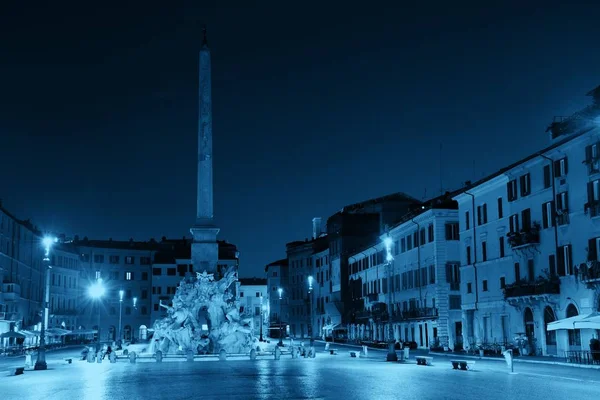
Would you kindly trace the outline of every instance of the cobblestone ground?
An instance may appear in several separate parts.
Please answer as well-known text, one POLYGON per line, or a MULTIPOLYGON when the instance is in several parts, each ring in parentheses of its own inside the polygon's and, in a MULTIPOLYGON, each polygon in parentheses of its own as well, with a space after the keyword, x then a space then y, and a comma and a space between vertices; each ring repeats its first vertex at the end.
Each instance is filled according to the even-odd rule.
MULTIPOLYGON (((4 359, 0 364, 0 398, 24 400, 31 399, 124 399, 283 399, 390 399, 394 398, 415 399, 511 399, 544 400, 573 398, 584 399, 600 399, 600 371, 547 365, 515 365, 515 374, 511 374, 504 363, 496 361, 477 361, 473 371, 452 371, 448 358, 434 358, 434 366, 418 366, 412 361, 402 364, 390 364, 383 361, 385 352, 370 351, 368 358, 351 358, 347 347, 337 346, 339 355, 332 356, 320 350, 315 359, 292 359, 287 355, 277 362, 273 359, 182 362, 140 362, 132 364, 126 362, 93 364, 77 361, 69 365, 62 360, 69 351, 48 353, 49 371, 26 371, 24 375, 9 377, 10 366, 4 359)), ((78 354, 78 350, 72 349, 71 354, 78 354)))

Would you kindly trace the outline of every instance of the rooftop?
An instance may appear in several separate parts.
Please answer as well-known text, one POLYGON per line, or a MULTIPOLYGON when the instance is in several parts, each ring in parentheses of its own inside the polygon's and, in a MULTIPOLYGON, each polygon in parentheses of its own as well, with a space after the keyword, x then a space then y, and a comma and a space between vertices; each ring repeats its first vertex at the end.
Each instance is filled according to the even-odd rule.
POLYGON ((266 286, 267 284, 267 279, 265 278, 261 278, 253 277, 251 278, 239 278, 240 285, 245 286, 266 286))

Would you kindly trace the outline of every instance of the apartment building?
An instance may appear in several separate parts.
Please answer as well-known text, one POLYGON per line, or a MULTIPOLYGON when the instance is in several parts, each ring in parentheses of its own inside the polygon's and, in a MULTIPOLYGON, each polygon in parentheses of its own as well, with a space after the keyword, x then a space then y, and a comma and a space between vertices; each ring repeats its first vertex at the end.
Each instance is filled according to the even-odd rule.
POLYGON ((350 339, 363 340, 386 341, 390 339, 390 320, 392 325, 393 339, 397 341, 415 341, 420 348, 439 346, 454 348, 462 343, 462 332, 459 267, 460 263, 458 224, 458 205, 448 194, 424 203, 405 215, 400 222, 393 226, 372 245, 354 252, 349 258, 349 272, 354 308, 353 319, 348 329, 350 339), (387 256, 387 245, 390 245, 391 261, 387 256))
POLYGON ((283 301, 283 290, 287 290, 289 286, 289 275, 288 258, 275 261, 269 264, 265 268, 265 272, 267 277, 268 303, 269 325, 269 337, 278 337, 280 326, 288 326, 288 320, 289 310, 287 305, 283 301), (280 299, 278 291, 281 287, 282 291, 282 298, 280 299))
POLYGON ((268 337, 269 306, 269 294, 266 278, 240 278, 237 283, 237 290, 240 309, 240 315, 244 318, 250 318, 253 332, 256 337, 260 337, 262 332, 263 337, 268 337))
POLYGON ((584 320, 600 309, 599 293, 598 240, 600 236, 600 173, 598 151, 600 144, 600 132, 596 119, 600 114, 600 91, 596 89, 588 94, 594 97, 594 104, 571 117, 558 119, 550 126, 550 146, 473 184, 455 197, 459 204, 462 306, 464 326, 463 334, 466 347, 513 342, 515 337, 522 336, 528 340, 524 350, 527 354, 564 355, 566 351, 588 350, 589 340, 598 333, 593 329, 576 329, 576 322, 584 320))

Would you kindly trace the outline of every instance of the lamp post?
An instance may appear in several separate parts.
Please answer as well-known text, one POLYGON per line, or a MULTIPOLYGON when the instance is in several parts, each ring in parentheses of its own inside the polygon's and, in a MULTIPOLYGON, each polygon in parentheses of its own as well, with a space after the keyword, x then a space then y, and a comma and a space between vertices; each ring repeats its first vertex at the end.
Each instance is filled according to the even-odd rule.
POLYGON ((308 326, 308 330, 310 341, 310 345, 311 351, 314 346, 313 325, 313 304, 312 300, 313 282, 313 278, 312 276, 308 276, 308 282, 309 286, 308 290, 309 304, 310 311, 309 309, 309 318, 310 318, 308 326))
POLYGON ((263 302, 263 298, 261 293, 260 302, 260 328, 259 341, 262 342, 263 340, 263 306, 264 308, 263 302))
POLYGON ((38 351, 37 358, 34 368, 36 370, 47 370, 47 365, 45 355, 45 333, 48 322, 48 313, 50 285, 50 258, 49 256, 52 245, 57 242, 57 238, 51 237, 45 237, 41 240, 45 250, 43 261, 44 271, 44 278, 45 280, 44 291, 43 312, 40 333, 40 343, 38 351))
POLYGON ((386 250, 387 280, 387 292, 388 323, 388 352, 386 360, 389 361, 398 361, 397 355, 395 351, 395 344, 393 332, 392 319, 391 285, 392 276, 391 269, 392 264, 394 260, 391 249, 392 244, 392 240, 388 232, 388 236, 384 239, 384 243, 386 250))
POLYGON ((91 298, 97 300, 98 314, 97 318, 98 349, 99 351, 100 343, 100 301, 102 297, 105 293, 105 289, 102 282, 102 278, 98 278, 94 284, 89 287, 88 293, 91 298))
POLYGON ((282 324, 282 294, 283 290, 282 288, 278 288, 279 300, 279 328, 280 334, 278 346, 283 346, 283 342, 282 339, 283 335, 282 324))
POLYGON ((119 301, 120 305, 119 310, 119 334, 118 339, 121 343, 122 339, 122 307, 124 294, 124 290, 119 290, 119 301))

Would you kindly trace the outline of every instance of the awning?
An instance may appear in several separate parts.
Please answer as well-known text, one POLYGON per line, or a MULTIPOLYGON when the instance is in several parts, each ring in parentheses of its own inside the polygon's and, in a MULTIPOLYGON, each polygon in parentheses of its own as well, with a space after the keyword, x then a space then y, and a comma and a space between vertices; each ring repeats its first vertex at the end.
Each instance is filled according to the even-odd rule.
POLYGON ((576 322, 575 324, 575 328, 578 329, 596 329, 600 330, 600 315, 595 315, 589 317, 582 321, 576 322))
POLYGON ((564 330, 585 329, 580 326, 581 323, 591 317, 595 317, 599 314, 595 313, 587 314, 579 315, 572 317, 552 322, 547 325, 547 330, 549 331, 560 330, 564 330))
POLYGON ((18 332, 12 331, 7 331, 9 332, 5 332, 0 335, 0 338, 24 338, 27 337, 23 334, 18 332))
POLYGON ((36 337, 38 337, 39 336, 39 332, 36 333, 31 331, 25 330, 21 330, 18 332, 24 335, 29 338, 36 337))
POLYGON ((46 335, 53 336, 64 336, 70 333, 71 331, 58 328, 50 328, 45 331, 46 333, 46 335))
POLYGON ((85 329, 79 329, 71 331, 66 335, 89 335, 96 334, 97 332, 97 330, 85 329))

